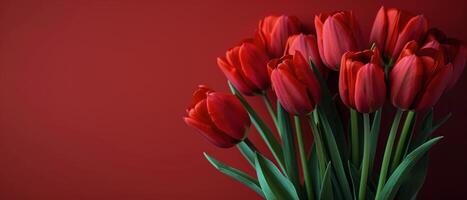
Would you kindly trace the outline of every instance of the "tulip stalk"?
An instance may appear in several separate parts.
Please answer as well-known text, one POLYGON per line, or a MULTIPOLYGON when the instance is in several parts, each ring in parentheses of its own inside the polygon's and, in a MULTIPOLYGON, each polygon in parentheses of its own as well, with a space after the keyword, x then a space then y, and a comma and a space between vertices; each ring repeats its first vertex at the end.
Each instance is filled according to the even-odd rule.
POLYGON ((363 158, 361 166, 361 174, 359 190, 359 195, 358 199, 360 200, 364 200, 366 196, 367 181, 368 177, 369 168, 370 150, 370 146, 372 145, 370 140, 370 121, 368 112, 363 114, 364 124, 364 139, 363 154, 363 158))
POLYGON ((305 187, 307 198, 309 200, 313 200, 313 188, 311 179, 311 175, 309 172, 308 162, 307 155, 303 138, 300 120, 300 116, 294 116, 295 127, 296 131, 299 150, 304 179, 305 187))
POLYGON ((394 141, 396 136, 399 125, 403 112, 403 110, 399 109, 398 109, 394 118, 390 131, 387 141, 383 157, 382 165, 381 166, 380 175, 377 188, 376 196, 378 196, 382 189, 386 181, 387 174, 393 148, 394 141))
POLYGON ((351 118, 350 116, 351 124, 351 151, 352 161, 353 165, 357 167, 360 163, 358 162, 360 161, 359 156, 359 140, 358 121, 358 112, 354 109, 350 109, 351 118))
POLYGON ((410 130, 413 125, 414 118, 415 116, 415 112, 410 110, 407 114, 399 139, 394 156, 394 157, 391 163, 391 171, 394 171, 397 166, 399 165, 401 157, 403 156, 403 153, 406 148, 407 144, 406 140, 408 139, 408 135, 411 131, 410 130))
POLYGON ((263 101, 264 101, 268 111, 276 127, 279 127, 278 120, 277 121, 277 116, 272 106, 272 104, 269 98, 268 97, 266 92, 265 92, 261 95, 263 99, 263 101))

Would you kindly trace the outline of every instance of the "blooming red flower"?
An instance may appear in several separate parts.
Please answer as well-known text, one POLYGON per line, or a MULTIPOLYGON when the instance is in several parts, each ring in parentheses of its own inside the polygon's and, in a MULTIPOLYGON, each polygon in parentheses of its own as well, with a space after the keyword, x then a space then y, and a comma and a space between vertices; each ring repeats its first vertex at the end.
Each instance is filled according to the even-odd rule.
POLYGON ((433 48, 420 48, 416 41, 410 41, 403 49, 398 60, 390 73, 390 82, 391 100, 394 106, 398 107, 405 110, 411 109, 418 111, 431 107, 436 103, 447 87, 450 82, 453 70, 453 67, 451 63, 447 64, 444 63, 442 52, 433 48))
POLYGON ((387 9, 383 7, 381 7, 376 16, 370 36, 370 44, 375 43, 377 47, 383 50, 383 54, 391 58, 396 59, 406 43, 413 40, 419 42, 428 29, 428 24, 426 19, 421 15, 415 16, 401 10, 394 8, 387 9))
POLYGON ((284 50, 289 36, 299 33, 301 28, 300 22, 297 17, 292 16, 288 16, 283 15, 279 16, 268 16, 263 19, 259 22, 258 31, 259 29, 259 34, 265 45, 268 53, 271 58, 278 58, 284 55, 284 50))
POLYGON ((216 92, 206 87, 201 85, 195 92, 193 95, 193 103, 188 107, 187 112, 188 116, 184 118, 185 123, 190 126, 195 128, 211 142, 217 146, 224 148, 231 147, 245 139, 251 123, 248 114, 242 106, 238 99, 234 95, 216 92))
POLYGON ((359 49, 361 45, 361 39, 360 30, 353 14, 349 11, 340 11, 327 14, 321 14, 315 17, 315 25, 320 56, 324 64, 329 68, 333 70, 338 70, 339 68, 341 59, 343 54, 348 51, 354 51, 359 49))
POLYGON ((367 50, 356 52, 348 52, 343 55, 341 63, 339 81, 339 90, 340 96, 344 104, 349 108, 353 108, 362 113, 370 113, 375 111, 384 104, 386 93, 385 77, 380 56, 378 49, 373 50, 375 51, 367 50))
POLYGON ((290 36, 287 42, 286 51, 286 53, 290 55, 294 55, 296 51, 299 51, 307 61, 311 58, 313 62, 316 66, 322 75, 325 76, 327 72, 323 65, 320 57, 316 39, 315 35, 310 34, 306 35, 302 33, 296 35, 290 36))
POLYGON ((467 49, 466 45, 462 41, 455 39, 446 37, 444 33, 437 29, 432 29, 428 31, 427 36, 425 40, 424 48, 428 48, 428 47, 436 49, 442 51, 444 56, 444 60, 446 64, 450 62, 453 66, 453 72, 449 85, 448 83, 448 88, 452 88, 459 79, 466 65, 467 59, 467 49))
POLYGON ((242 94, 249 95, 253 95, 269 88, 270 86, 270 81, 267 69, 268 57, 264 50, 253 42, 249 41, 244 41, 239 45, 234 47, 226 52, 226 56, 217 58, 218 65, 228 79, 242 94))
POLYGON ((274 59, 269 62, 268 66, 271 71, 271 83, 279 101, 284 108, 286 110, 290 113, 296 115, 302 115, 310 113, 314 109, 320 98, 320 89, 319 84, 309 65, 298 50, 294 55, 288 55, 278 59, 274 59))

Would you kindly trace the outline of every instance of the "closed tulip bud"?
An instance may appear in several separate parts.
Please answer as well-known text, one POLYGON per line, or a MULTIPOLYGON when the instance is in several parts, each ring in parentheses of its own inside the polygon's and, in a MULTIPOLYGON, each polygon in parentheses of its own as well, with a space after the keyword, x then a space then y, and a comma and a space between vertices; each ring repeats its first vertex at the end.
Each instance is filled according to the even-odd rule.
POLYGON ((304 58, 298 50, 294 55, 288 55, 281 58, 271 60, 268 65, 271 71, 271 81, 273 89, 275 92, 279 101, 284 108, 286 110, 290 113, 296 115, 303 115, 308 114, 314 109, 320 98, 320 89, 319 84, 307 61, 304 58))
POLYGON ((381 7, 376 16, 370 35, 370 44, 375 43, 377 47, 383 50, 383 54, 390 58, 396 59, 406 43, 413 40, 419 42, 428 29, 428 23, 424 16, 420 15, 415 16, 401 10, 394 8, 387 9, 383 7, 381 7))
POLYGON ((398 60, 390 73, 390 82, 391 100, 394 106, 398 107, 404 110, 412 110, 419 111, 433 106, 438 101, 450 82, 453 70, 453 66, 451 63, 447 64, 444 63, 442 52, 433 48, 420 48, 416 41, 410 41, 403 49, 398 60))
POLYGON ((444 33, 437 29, 432 29, 428 31, 423 48, 433 48, 442 51, 444 58, 445 64, 451 63, 453 67, 453 73, 449 84, 448 85, 448 89, 452 88, 459 79, 463 72, 466 65, 467 59, 467 49, 466 45, 462 41, 455 39, 446 37, 444 33))
POLYGON ((323 62, 327 67, 333 70, 339 70, 340 62, 343 54, 348 51, 355 51, 361 48, 361 39, 360 30, 353 14, 349 11, 340 11, 328 14, 321 14, 315 17, 315 25, 317 36, 317 41, 320 55, 323 62))
POLYGON ((289 38, 287 42, 286 51, 286 53, 290 55, 294 55, 296 51, 299 51, 308 62, 310 58, 323 76, 326 76, 327 72, 323 64, 322 63, 319 53, 317 42, 315 35, 310 35, 312 34, 306 35, 301 33, 301 34, 294 35, 290 37, 289 38))
POLYGON ((251 123, 248 114, 242 106, 238 99, 234 95, 216 92, 204 86, 199 86, 199 88, 193 95, 193 101, 187 110, 188 117, 183 118, 186 124, 196 129, 212 143, 219 147, 226 148, 231 147, 245 139, 247 137, 247 133, 251 123))
POLYGON ((281 16, 268 16, 263 19, 259 23, 259 28, 258 26, 259 33, 266 47, 268 53, 271 58, 278 58, 284 55, 284 50, 289 36, 296 34, 300 32, 301 26, 299 21, 297 17, 291 16, 287 16, 283 15, 281 16))
POLYGON ((385 77, 380 56, 378 49, 373 50, 375 51, 367 50, 359 52, 348 52, 343 55, 341 63, 339 78, 339 93, 343 102, 347 107, 355 109, 359 112, 364 113, 371 113, 375 111, 384 104, 386 93, 385 77))
POLYGON ((225 57, 221 57, 217 58, 217 64, 231 83, 244 95, 254 95, 270 88, 270 81, 267 66, 269 60, 267 55, 264 50, 254 43, 245 41, 241 44, 227 51, 225 57))

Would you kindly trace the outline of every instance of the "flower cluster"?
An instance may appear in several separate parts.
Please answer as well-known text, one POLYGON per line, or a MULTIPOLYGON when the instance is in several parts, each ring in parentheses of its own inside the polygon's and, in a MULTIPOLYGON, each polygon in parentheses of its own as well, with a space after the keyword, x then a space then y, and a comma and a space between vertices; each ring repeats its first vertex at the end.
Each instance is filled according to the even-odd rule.
MULTIPOLYGON (((358 139, 358 120, 364 119, 365 134, 370 131, 369 124, 369 114, 380 110, 387 100, 399 110, 394 122, 395 127, 388 139, 387 147, 392 148, 399 121, 403 112, 407 112, 407 123, 414 123, 413 113, 428 110, 433 107, 444 93, 454 86, 459 79, 466 65, 467 53, 466 45, 461 41, 448 37, 438 29, 430 28, 424 15, 414 15, 399 9, 381 7, 377 14, 368 39, 363 38, 356 18, 351 11, 341 11, 319 14, 314 18, 315 33, 305 32, 298 18, 291 16, 267 16, 259 22, 257 29, 251 38, 245 39, 217 59, 217 64, 231 84, 234 94, 215 92, 205 86, 200 86, 193 96, 193 103, 187 110, 188 116, 184 118, 187 124, 199 130, 209 141, 220 147, 231 147, 245 140, 252 120, 271 150, 278 164, 288 175, 299 198, 313 199, 316 194, 312 194, 312 187, 306 187, 304 194, 300 194, 301 187, 290 177, 287 160, 280 152, 285 150, 277 146, 279 142, 267 135, 270 131, 260 119, 243 96, 263 96, 284 143, 289 115, 296 116, 300 127, 300 118, 309 118, 316 142, 320 142, 318 137, 326 139, 330 133, 319 136, 320 129, 324 134, 328 128, 332 134, 343 132, 342 124, 333 124, 327 106, 334 103, 326 84, 328 74, 338 73, 338 92, 342 103, 348 107, 352 114, 351 125, 352 131, 348 134, 351 141, 350 147, 352 164, 356 167, 360 165, 360 183, 353 195, 365 200, 366 196, 370 152, 371 145, 367 140, 367 136, 358 139), (273 93, 279 103, 276 112, 267 95, 273 93), (359 145, 359 141, 364 143, 363 148, 359 145)), ((391 160, 391 152, 385 152, 380 176, 376 191, 376 197, 384 196, 386 176, 392 170, 385 169, 390 163, 397 167, 404 155, 399 152, 399 144, 402 151, 407 151, 406 133, 402 130, 394 160, 385 162, 388 155, 391 160)), ((346 184, 350 182, 345 174, 349 170, 343 170, 344 178, 339 175, 340 167, 336 166, 335 173, 342 197, 348 197, 346 184)), ((316 146, 317 150, 323 150, 319 161, 329 159, 334 167, 336 163, 331 156, 332 149, 326 149, 326 145, 331 145, 328 141, 316 146)), ((267 183, 261 183, 261 177, 258 177, 261 187, 259 193, 267 197, 278 194, 268 194, 267 183)), ((305 185, 311 184, 306 169, 303 170, 305 185)), ((254 164, 261 166, 262 157, 256 156, 256 160, 249 160, 254 164)), ((341 159, 346 163, 345 152, 340 152, 341 159)), ((299 134, 299 149, 304 148, 299 134)), ((338 147, 344 146, 336 139, 338 147)))

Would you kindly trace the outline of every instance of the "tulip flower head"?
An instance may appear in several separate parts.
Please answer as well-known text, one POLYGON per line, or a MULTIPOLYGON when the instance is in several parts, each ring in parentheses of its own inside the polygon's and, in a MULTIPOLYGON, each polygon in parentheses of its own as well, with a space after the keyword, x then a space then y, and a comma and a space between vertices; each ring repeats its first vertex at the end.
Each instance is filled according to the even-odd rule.
POLYGON ((451 63, 445 64, 442 52, 433 48, 420 48, 416 41, 410 41, 403 49, 399 58, 390 73, 390 84, 391 100, 393 105, 404 110, 412 110, 419 111, 433 106, 439 99, 447 87, 451 80, 453 70, 453 66, 451 63))
POLYGON ((259 34, 265 45, 268 53, 271 58, 279 58, 284 55, 285 45, 286 47, 287 40, 290 36, 299 33, 301 28, 300 22, 297 17, 292 16, 288 16, 283 15, 279 16, 268 16, 261 20, 259 23, 258 31, 259 29, 259 34))
POLYGON ((339 93, 343 102, 347 107, 355 109, 362 113, 371 113, 375 111, 384 104, 386 93, 385 75, 382 66, 382 62, 377 47, 374 51, 368 50, 357 52, 348 52, 343 55, 342 58, 339 77, 339 93))
POLYGON ((267 66, 269 59, 265 51, 256 43, 248 41, 245 41, 238 45, 227 51, 225 57, 218 57, 216 62, 227 78, 242 94, 250 96, 261 92, 270 88, 270 81, 267 66))
POLYGON ((310 58, 323 76, 326 76, 326 71, 320 57, 316 39, 315 35, 310 35, 312 34, 306 35, 302 33, 300 34, 294 35, 289 37, 286 48, 286 53, 290 55, 294 55, 296 51, 299 51, 308 62, 310 58))
POLYGON ((249 116, 239 101, 234 95, 216 92, 205 86, 200 86, 193 95, 193 101, 187 110, 188 116, 184 117, 184 120, 186 124, 196 129, 212 143, 219 147, 226 148, 231 147, 245 139, 251 123, 249 116))
POLYGON ((353 14, 349 11, 339 11, 328 14, 321 14, 315 17, 315 25, 317 36, 317 41, 320 55, 323 62, 327 67, 333 70, 339 70, 340 62, 343 54, 348 51, 355 51, 360 49, 361 45, 361 36, 359 27, 353 14))
POLYGON ((413 40, 419 42, 428 29, 428 24, 426 18, 422 15, 415 16, 401 10, 394 8, 387 8, 381 7, 376 16, 370 35, 370 44, 375 43, 383 52, 388 58, 396 59, 406 43, 413 40))
POLYGON ((429 30, 425 40, 424 48, 433 48, 442 51, 444 58, 445 64, 451 63, 453 66, 453 71, 451 79, 448 85, 448 89, 452 88, 456 83, 459 79, 463 72, 466 65, 467 59, 467 47, 465 43, 459 40, 451 38, 446 37, 444 33, 437 29, 429 30))
POLYGON ((309 65, 300 52, 296 51, 294 55, 288 55, 278 59, 274 59, 269 62, 268 66, 271 71, 271 81, 273 89, 275 92, 279 101, 284 108, 286 110, 290 113, 296 115, 305 115, 310 113, 314 109, 320 98, 320 90, 319 83, 316 78, 309 65))

